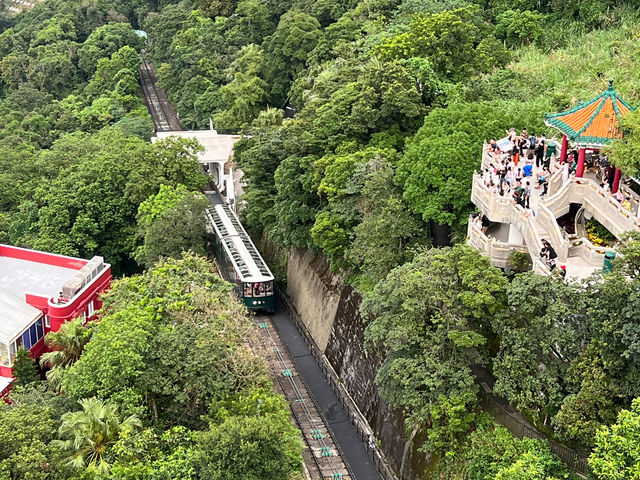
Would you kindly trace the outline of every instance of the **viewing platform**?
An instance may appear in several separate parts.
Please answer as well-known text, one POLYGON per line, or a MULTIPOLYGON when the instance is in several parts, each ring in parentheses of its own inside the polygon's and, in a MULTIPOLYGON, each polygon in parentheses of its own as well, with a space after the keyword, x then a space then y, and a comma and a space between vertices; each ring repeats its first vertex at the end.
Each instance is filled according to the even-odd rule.
MULTIPOLYGON (((482 153, 482 174, 473 173, 471 200, 485 218, 470 219, 467 235, 469 243, 487 255, 496 267, 511 269, 510 256, 516 251, 529 253, 534 273, 550 274, 554 267, 566 268, 566 277, 582 280, 604 266, 606 257, 615 257, 615 248, 622 240, 625 233, 639 229, 640 196, 622 180, 622 172, 610 164, 606 157, 599 154, 602 147, 623 136, 618 126, 621 117, 634 110, 614 92, 612 79, 608 89, 588 102, 580 103, 568 111, 545 116, 545 124, 562 131, 562 143, 531 137, 524 128, 520 136, 513 130, 491 149, 485 142, 482 153), (611 240, 609 246, 595 245, 590 241, 587 229, 588 222, 611 240), (537 167, 531 158, 535 150, 537 167), (574 149, 571 157, 568 146, 574 149), (560 156, 555 154, 560 146, 560 156)), ((594 236, 592 240, 605 245, 605 240, 594 236)))
MULTIPOLYGON (((552 158, 548 194, 541 198, 540 191, 533 189, 529 209, 525 209, 510 198, 489 190, 479 172, 473 176, 471 200, 492 223, 485 233, 477 223, 470 219, 467 235, 469 243, 489 257, 493 265, 500 268, 509 268, 509 257, 513 251, 527 252, 532 260, 532 269, 539 274, 550 274, 549 267, 539 258, 543 238, 548 240, 558 254, 558 263, 566 266, 568 278, 584 279, 603 266, 606 253, 615 249, 593 245, 586 236, 570 235, 560 227, 557 219, 568 213, 572 204, 580 204, 586 214, 597 220, 619 240, 624 233, 638 229, 638 209, 640 205, 640 197, 631 190, 621 186, 625 196, 631 197, 631 209, 624 208, 614 195, 602 188, 595 180, 593 174, 577 178, 573 173, 563 181, 563 172, 556 158, 552 158)), ((491 161, 485 144, 483 148, 483 168, 488 168, 491 161)))

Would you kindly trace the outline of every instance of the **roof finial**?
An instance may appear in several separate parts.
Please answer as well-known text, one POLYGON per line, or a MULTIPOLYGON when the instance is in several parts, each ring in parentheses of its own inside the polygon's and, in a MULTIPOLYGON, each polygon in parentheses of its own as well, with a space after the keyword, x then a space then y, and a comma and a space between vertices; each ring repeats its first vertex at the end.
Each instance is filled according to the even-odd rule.
POLYGON ((609 85, 608 89, 611 90, 613 90, 613 87, 614 79, 609 79, 609 85))

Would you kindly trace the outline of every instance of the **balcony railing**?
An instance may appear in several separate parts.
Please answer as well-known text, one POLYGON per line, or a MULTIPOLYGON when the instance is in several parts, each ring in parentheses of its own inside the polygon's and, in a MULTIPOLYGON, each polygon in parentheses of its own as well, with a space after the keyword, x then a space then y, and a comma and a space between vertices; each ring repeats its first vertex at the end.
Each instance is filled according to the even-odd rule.
POLYGON ((522 245, 499 241, 495 238, 485 235, 480 227, 470 218, 467 233, 468 243, 480 251, 486 256, 490 258, 492 265, 501 268, 509 268, 510 255, 515 251, 528 253, 527 248, 522 245))

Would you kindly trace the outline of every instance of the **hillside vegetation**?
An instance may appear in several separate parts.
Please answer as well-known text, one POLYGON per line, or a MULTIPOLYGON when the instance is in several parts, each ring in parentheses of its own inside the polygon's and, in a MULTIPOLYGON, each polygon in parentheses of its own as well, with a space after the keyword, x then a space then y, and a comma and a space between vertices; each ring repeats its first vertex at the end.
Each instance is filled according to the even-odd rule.
MULTIPOLYGON (((283 404, 266 379, 263 363, 245 350, 248 322, 204 260, 181 250, 201 251, 203 228, 195 219, 205 203, 195 192, 207 182, 196 161, 199 146, 189 141, 148 142, 153 126, 139 95, 137 72, 142 41, 133 31, 139 27, 149 33, 147 51, 184 127, 248 133, 236 146, 235 159, 245 175, 244 219, 250 230, 280 248, 304 247, 325 255, 333 271, 362 293, 368 350, 383 361, 376 379, 385 400, 404 415, 408 431, 424 431, 422 449, 434 455, 429 476, 470 480, 559 479, 573 476, 541 441, 514 439, 479 408, 471 365, 482 361, 496 378, 495 389, 549 436, 588 454, 596 476, 603 480, 624 480, 638 477, 640 372, 638 362, 639 237, 630 238, 613 272, 577 285, 525 273, 508 280, 477 252, 461 244, 472 207, 469 196, 472 173, 479 167, 481 142, 512 127, 550 135, 541 119, 599 94, 613 78, 617 92, 634 106, 640 103, 640 26, 637 0, 247 0, 149 1, 46 0, 30 11, 2 21, 0 43, 0 242, 77 256, 105 255, 117 274, 141 274, 117 281, 97 326, 69 328, 73 346, 44 383, 34 383, 32 365, 23 357, 13 405, 0 408, 0 432, 15 432, 0 459, 0 475, 11 478, 86 478, 161 479, 294 478, 300 470, 300 446, 283 404), (109 425, 105 434, 94 425, 109 425)), ((615 145, 611 159, 631 175, 640 172, 640 120, 636 112, 623 126, 628 139, 615 145)))

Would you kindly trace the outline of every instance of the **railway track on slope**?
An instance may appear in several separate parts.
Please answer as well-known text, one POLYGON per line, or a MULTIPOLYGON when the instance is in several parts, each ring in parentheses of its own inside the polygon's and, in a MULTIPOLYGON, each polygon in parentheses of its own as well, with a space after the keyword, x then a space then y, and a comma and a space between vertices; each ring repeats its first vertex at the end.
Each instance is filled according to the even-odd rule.
POLYGON ((145 102, 152 117, 155 127, 156 132, 165 131, 176 131, 181 130, 177 116, 173 108, 169 102, 163 89, 157 86, 157 81, 153 67, 146 59, 145 54, 141 55, 142 61, 140 67, 140 81, 145 102))
POLYGON ((307 470, 312 480, 355 480, 343 458, 322 416, 318 410, 305 385, 299 377, 296 367, 274 327, 270 317, 266 315, 255 315, 254 321, 259 331, 257 336, 269 363, 274 381, 279 392, 283 394, 289 403, 296 424, 302 433, 306 446, 303 455, 307 470))

